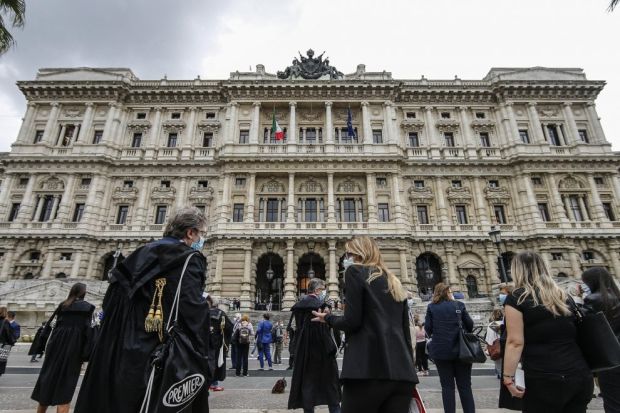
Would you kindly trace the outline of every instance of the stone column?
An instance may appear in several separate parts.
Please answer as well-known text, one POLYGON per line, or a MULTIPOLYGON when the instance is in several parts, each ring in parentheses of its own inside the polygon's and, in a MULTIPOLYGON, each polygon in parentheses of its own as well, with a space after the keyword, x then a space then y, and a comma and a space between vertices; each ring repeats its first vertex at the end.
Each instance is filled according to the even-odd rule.
POLYGON ((392 191, 392 197, 394 205, 394 209, 395 221, 400 224, 404 224, 403 220, 404 222, 401 206, 400 189, 399 178, 398 174, 394 173, 391 175, 392 191))
POLYGON ((178 210, 186 206, 187 201, 186 197, 187 191, 187 185, 188 177, 181 177, 179 181, 179 186, 178 184, 175 200, 175 209, 178 210))
POLYGON ((151 187, 151 178, 147 177, 144 177, 138 191, 138 201, 135 207, 135 217, 134 222, 138 225, 146 225, 147 214, 148 208, 148 198, 150 193, 151 187))
POLYGON ((255 145, 259 143, 260 116, 260 112, 261 104, 260 102, 253 102, 253 113, 250 131, 249 139, 249 143, 255 145))
POLYGON ((54 195, 53 198, 53 203, 52 210, 51 212, 49 221, 54 221, 54 219, 57 213, 59 204, 60 202, 60 195, 54 195))
POLYGON ((449 226, 450 222, 446 202, 445 194, 442 187, 442 177, 435 177, 435 193, 438 212, 440 225, 445 226, 449 226))
POLYGON ((295 172, 289 172, 288 192, 287 213, 287 223, 295 223, 295 172))
POLYGON ((618 247, 617 245, 612 246, 610 245, 608 249, 608 250, 612 265, 611 272, 615 275, 616 279, 620 279, 620 261, 618 247))
POLYGON ((453 249, 446 249, 446 258, 448 269, 448 273, 449 281, 451 286, 457 286, 460 291, 461 288, 460 281, 458 275, 456 260, 456 257, 453 249))
POLYGON ((289 127, 287 130, 287 141, 290 146, 296 144, 297 138, 296 110, 297 103, 292 100, 289 104, 290 111, 289 116, 289 127))
POLYGON ((591 189, 592 201, 592 206, 594 210, 594 216, 595 220, 600 222, 603 221, 607 221, 605 213, 596 184, 594 180, 594 177, 592 173, 587 173, 588 181, 591 189))
POLYGON ((325 140, 327 144, 334 144, 334 135, 333 137, 334 130, 332 118, 332 108, 333 102, 327 101, 325 104, 325 110, 326 108, 325 116, 326 120, 325 121, 325 129, 326 140, 325 140))
POLYGON ((366 100, 361 102, 362 112, 363 134, 364 134, 363 141, 364 144, 372 144, 372 129, 370 120, 369 107, 368 109, 369 104, 366 100))
POLYGON ((111 143, 118 147, 123 145, 124 131, 127 120, 129 114, 127 110, 123 106, 119 104, 117 111, 117 117, 113 120, 112 138, 111 143))
POLYGON ((230 120, 229 125, 229 130, 227 142, 234 144, 238 142, 237 130, 238 114, 238 106, 239 106, 237 102, 231 102, 230 120))
POLYGON ((474 137, 472 133, 471 127, 468 114, 468 107, 464 106, 460 106, 459 111, 461 126, 465 148, 470 147, 475 147, 479 146, 474 137))
POLYGON ((161 117, 162 107, 155 107, 155 116, 150 130, 151 134, 146 140, 148 141, 148 145, 143 145, 148 147, 153 148, 160 146, 159 140, 160 136, 161 126, 161 117))
POLYGON ((76 141, 82 144, 91 144, 93 143, 92 139, 89 139, 89 132, 91 128, 94 112, 94 104, 91 102, 86 102, 85 105, 86 107, 81 128, 77 137, 76 141))
POLYGON ((250 247, 244 249, 244 268, 243 279, 241 287, 241 309, 244 311, 250 310, 252 306, 252 302, 250 294, 251 292, 252 255, 252 248, 250 247))
POLYGON ((88 247, 89 252, 88 259, 87 271, 86 272, 87 279, 100 279, 101 274, 95 274, 96 260, 99 258, 97 252, 97 248, 95 247, 88 247))
POLYGON ((530 135, 531 143, 538 144, 542 144, 546 141, 545 137, 541 135, 541 122, 536 108, 537 104, 534 102, 528 102, 528 112, 530 120, 531 130, 530 129, 531 137, 530 135))
POLYGON ((368 223, 374 224, 378 222, 377 211, 377 201, 375 193, 376 177, 375 173, 366 173, 367 181, 367 192, 368 214, 368 223))
POLYGON ((210 288, 211 293, 215 296, 219 296, 221 291, 222 276, 223 272, 224 253, 223 249, 218 248, 216 251, 216 262, 215 275, 210 288))
POLYGON ((48 246, 46 253, 45 261, 42 270, 40 279, 47 279, 51 278, 52 272, 52 268, 54 259, 55 251, 51 249, 48 246))
POLYGON ((33 192, 37 176, 33 174, 30 177, 23 196, 16 221, 24 223, 29 221, 32 215, 33 201, 33 192))
POLYGON ((328 180, 328 220, 327 218, 328 223, 334 223, 336 219, 335 218, 335 212, 334 189, 334 172, 327 172, 328 180))
POLYGON ((390 144, 393 140, 392 133, 390 124, 391 122, 391 101, 385 101, 383 105, 383 116, 384 122, 382 131, 383 135, 383 144, 390 144))
POLYGON ((555 124, 559 139, 561 145, 563 145, 567 146, 569 143, 566 138, 564 134, 563 129, 561 124, 555 124))
POLYGON ((476 207, 478 219, 481 225, 486 227, 489 223, 489 213, 487 209, 487 203, 482 190, 480 183, 480 178, 475 175, 472 179, 474 192, 474 196, 476 201, 476 207))
POLYGON ((426 134, 427 146, 432 147, 430 146, 436 147, 441 146, 436 132, 434 121, 433 111, 433 107, 427 106, 425 109, 425 124, 426 134))
MULTIPOLYGON (((187 124, 186 133, 185 131, 185 136, 183 139, 182 146, 183 150, 192 149, 197 145, 195 145, 196 133, 196 116, 197 108, 192 106, 190 109, 190 115, 187 124)), ((189 155, 189 153, 186 154, 189 155)))
POLYGON ((8 281, 9 277, 9 273, 10 269, 15 267, 13 262, 14 250, 10 248, 5 250, 5 255, 4 255, 2 268, 0 274, 0 281, 8 281))
POLYGON ((585 199, 585 195, 581 195, 578 197, 579 203, 579 204, 583 217, 586 221, 590 221, 591 219, 589 215, 588 211, 586 207, 584 197, 585 199))
POLYGON ((247 198, 247 213, 244 218, 244 222, 249 223, 254 223, 255 195, 256 173, 250 173, 249 178, 247 198))
POLYGON ((75 278, 79 277, 79 268, 80 270, 82 252, 78 250, 78 251, 74 253, 73 259, 73 263, 70 275, 70 278, 75 278))
POLYGON ((571 268, 573 273, 572 275, 575 279, 581 276, 581 271, 580 256, 578 252, 573 247, 572 251, 569 251, 569 259, 571 264, 571 268))
POLYGON ((338 270, 338 266, 336 258, 336 240, 332 239, 328 240, 329 262, 328 292, 329 298, 334 299, 339 299, 338 270))
POLYGON ((595 135, 592 140, 593 143, 606 143, 606 138, 596 110, 595 102, 587 102, 587 116, 589 123, 594 131, 595 135))
POLYGON ((551 139, 550 141, 549 133, 548 128, 547 130, 548 124, 546 123, 542 123, 541 126, 543 133, 543 134, 545 141, 546 144, 551 144, 551 139))
POLYGON ((222 177, 223 181, 222 186, 222 196, 220 202, 219 208, 220 222, 224 223, 229 222, 230 218, 228 211, 228 207, 230 202, 230 194, 231 180, 232 178, 230 173, 224 173, 222 177))
POLYGON ((107 143, 112 143, 114 140, 113 132, 114 126, 114 122, 117 115, 117 110, 119 110, 119 105, 115 102, 109 103, 109 107, 103 133, 102 142, 107 143))
POLYGON ((570 203, 569 196, 565 195, 564 197, 563 195, 563 200, 566 213, 569 221, 574 221, 575 219, 575 217, 572 211, 571 205, 570 203))
POLYGON ((521 178, 523 187, 525 188, 527 195, 527 209, 529 210, 529 214, 532 220, 532 224, 542 223, 542 219, 538 210, 538 205, 532 185, 531 179, 529 175, 522 175, 521 178))
POLYGON ((98 219, 98 208, 100 208, 100 204, 97 203, 97 193, 102 185, 102 180, 103 182, 105 178, 102 176, 97 175, 93 176, 87 197, 86 203, 83 216, 83 221, 88 225, 93 225, 99 224, 98 219))
POLYGON ((286 252, 287 250, 286 274, 284 291, 283 308, 286 311, 290 309, 295 302, 295 292, 296 288, 295 281, 294 256, 294 246, 295 242, 292 238, 286 241, 287 245, 286 252))
POLYGON ((492 280, 491 284, 495 284, 503 281, 499 272, 500 270, 498 267, 498 259, 499 255, 497 250, 489 244, 486 248, 487 260, 488 267, 487 268, 487 277, 492 280))
POLYGON ((408 273, 407 252, 406 248, 400 248, 399 253, 400 269, 401 275, 400 279, 403 286, 407 291, 411 291, 413 286, 411 280, 411 278, 408 273))
POLYGON ((11 205, 10 194, 10 190, 12 187, 15 180, 15 176, 9 173, 5 173, 4 178, 0 187, 0 221, 5 220, 8 218, 6 214, 8 206, 11 205))
POLYGON ((61 107, 61 105, 55 102, 50 103, 51 108, 45 128, 42 140, 42 142, 52 145, 56 142, 53 141, 55 134, 56 127, 58 119, 58 115, 61 107))
POLYGON ((566 123, 568 127, 569 131, 568 135, 571 137, 568 140, 567 144, 575 144, 580 142, 577 124, 576 123, 571 106, 573 105, 569 102, 565 102, 563 105, 564 118, 566 119, 566 123))
POLYGON ((565 212, 561 195, 560 196, 559 188, 557 185, 554 174, 548 174, 547 177, 548 182, 551 189, 551 205, 553 213, 555 216, 555 220, 562 222, 568 222, 567 216, 567 212, 565 212))
POLYGON ((24 144, 30 144, 34 143, 34 137, 32 134, 32 126, 34 122, 37 104, 33 102, 27 102, 27 109, 23 121, 18 134, 16 142, 24 144))
POLYGON ((34 216, 32 220, 34 221, 38 221, 41 215, 42 210, 44 203, 44 199, 46 199, 42 196, 38 195, 36 197, 36 206, 34 216))
POLYGON ((508 116, 510 127, 511 133, 510 142, 514 142, 519 140, 518 137, 518 125, 516 119, 512 102, 508 102, 504 105, 506 105, 506 109, 508 116))

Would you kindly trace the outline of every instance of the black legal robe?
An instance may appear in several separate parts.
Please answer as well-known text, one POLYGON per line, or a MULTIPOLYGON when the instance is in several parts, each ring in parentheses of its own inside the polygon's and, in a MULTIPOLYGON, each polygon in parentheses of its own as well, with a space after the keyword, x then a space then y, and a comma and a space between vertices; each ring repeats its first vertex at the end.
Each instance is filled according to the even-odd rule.
POLYGON ((217 308, 210 308, 210 324, 209 362, 209 366, 211 373, 212 380, 223 381, 226 377, 226 366, 227 350, 231 343, 233 324, 224 311, 217 308), (223 365, 218 367, 217 365, 222 347, 223 342, 225 344, 223 357, 224 361, 223 365))
MULTIPOLYGON (((138 413, 145 393, 150 367, 151 354, 160 343, 158 332, 145 332, 145 320, 155 293, 155 279, 166 278, 162 300, 164 328, 169 316, 183 266, 188 255, 195 251, 175 238, 165 238, 137 249, 114 270, 103 303, 104 317, 99 338, 94 349, 83 381, 74 412, 79 413, 138 413)), ((191 258, 182 282, 179 306, 178 324, 187 334, 195 350, 202 357, 208 358, 209 306, 202 296, 205 280, 206 259, 200 252, 191 258)), ((190 413, 208 411, 208 390, 205 386, 185 411, 190 413)), ((205 378, 210 378, 209 371, 204 371, 205 378)))

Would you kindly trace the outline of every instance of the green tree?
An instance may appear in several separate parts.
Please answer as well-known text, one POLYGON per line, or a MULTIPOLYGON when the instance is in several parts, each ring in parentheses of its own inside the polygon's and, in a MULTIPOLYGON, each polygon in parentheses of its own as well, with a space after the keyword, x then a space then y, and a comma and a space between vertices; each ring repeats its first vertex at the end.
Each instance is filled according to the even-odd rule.
POLYGON ((5 53, 16 43, 7 26, 11 28, 23 27, 25 18, 25 8, 26 10, 25 0, 0 0, 0 55, 5 53))

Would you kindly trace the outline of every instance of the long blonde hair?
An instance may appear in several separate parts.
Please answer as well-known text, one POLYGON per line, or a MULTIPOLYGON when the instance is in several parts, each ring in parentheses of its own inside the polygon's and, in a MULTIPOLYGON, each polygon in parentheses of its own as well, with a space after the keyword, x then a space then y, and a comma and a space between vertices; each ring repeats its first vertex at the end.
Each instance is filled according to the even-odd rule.
POLYGON ((375 269, 370 275, 367 281, 369 283, 378 278, 383 276, 387 277, 388 291, 397 302, 401 302, 407 299, 407 294, 400 281, 386 266, 377 244, 374 240, 367 236, 357 236, 345 243, 345 250, 358 256, 360 261, 354 264, 375 269))
POLYGON ((556 316, 566 316, 572 314, 567 304, 567 295, 555 282, 550 275, 547 267, 541 256, 534 252, 526 251, 518 254, 513 258, 511 266, 511 273, 515 280, 515 288, 525 290, 516 303, 521 304, 530 296, 536 306, 541 305, 556 316))

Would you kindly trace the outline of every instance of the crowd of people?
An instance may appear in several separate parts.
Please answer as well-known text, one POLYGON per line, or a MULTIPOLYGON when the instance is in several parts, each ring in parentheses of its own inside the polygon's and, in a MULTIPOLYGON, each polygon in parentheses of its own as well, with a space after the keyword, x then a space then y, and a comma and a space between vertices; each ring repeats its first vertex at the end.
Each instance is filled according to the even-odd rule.
MULTIPOLYGON (((287 408, 313 412, 316 406, 327 406, 331 413, 409 413, 420 376, 429 376, 429 361, 435 365, 439 377, 444 412, 455 413, 457 390, 464 413, 476 412, 472 383, 472 359, 463 355, 481 344, 466 341, 474 329, 474 321, 449 284, 441 282, 436 285, 424 316, 415 313, 414 300, 386 265, 376 242, 367 236, 354 237, 345 244, 343 311, 338 311, 327 298, 325 282, 317 277, 308 281, 307 294, 294 304, 288 321, 266 312, 254 326, 248 315, 237 312, 232 319, 218 307, 217 298, 204 294, 206 261, 203 253, 207 219, 198 210, 191 208, 178 211, 167 223, 163 238, 139 248, 111 271, 110 284, 104 299, 102 315, 96 315, 94 306, 86 301, 86 285, 76 282, 67 297, 38 331, 29 353, 32 363, 46 353, 31 398, 38 402, 37 413, 45 412, 49 406, 58 406, 58 412, 68 412, 84 361, 88 363, 74 411, 78 413, 136 413, 160 411, 165 406, 196 412, 208 411, 208 391, 223 391, 222 382, 226 379, 227 357, 237 377, 248 377, 249 356, 257 350, 260 370, 282 364, 282 351, 287 344, 292 375, 287 408), (340 350, 345 349, 340 373, 337 358, 340 350)), ((585 412, 594 392, 595 375, 606 412, 620 412, 620 366, 611 365, 593 372, 577 337, 583 315, 601 313, 616 337, 620 336, 620 291, 614 279, 605 268, 590 268, 566 291, 555 282, 543 259, 536 252, 524 251, 512 258, 511 273, 515 283, 500 285, 498 304, 492 314, 484 338, 486 353, 494 362, 499 384, 498 407, 529 412, 585 412)), ((0 306, 0 376, 4 373, 10 350, 21 334, 15 314, 0 306)), ((232 311, 240 310, 239 300, 232 299, 232 311)))

